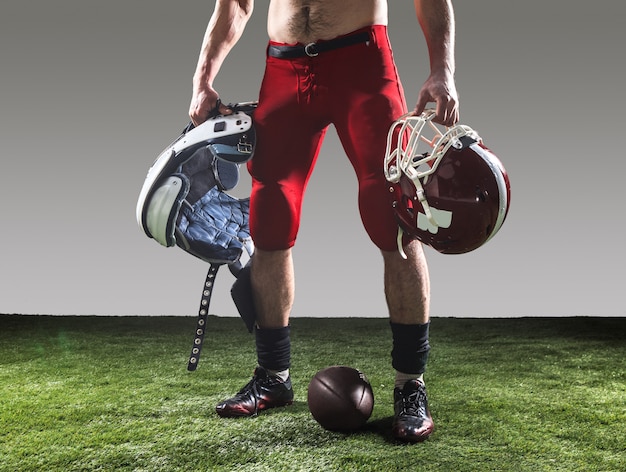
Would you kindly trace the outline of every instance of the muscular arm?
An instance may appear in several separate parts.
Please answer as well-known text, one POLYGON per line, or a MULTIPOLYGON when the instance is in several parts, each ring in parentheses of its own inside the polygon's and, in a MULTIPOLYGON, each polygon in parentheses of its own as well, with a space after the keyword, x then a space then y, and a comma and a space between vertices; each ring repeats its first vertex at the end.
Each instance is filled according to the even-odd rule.
POLYGON ((213 87, 213 82, 219 71, 227 55, 240 38, 253 10, 253 0, 217 0, 204 37, 196 69, 193 79, 193 93, 189 111, 189 115, 193 123, 197 125, 205 121, 209 113, 215 106, 219 96, 213 87))
POLYGON ((430 74, 419 93, 415 113, 420 115, 428 102, 436 102, 436 121, 445 125, 450 126, 458 121, 458 97, 454 81, 455 63, 455 25, 453 8, 450 0, 414 0, 415 10, 427 44, 430 58, 430 74))

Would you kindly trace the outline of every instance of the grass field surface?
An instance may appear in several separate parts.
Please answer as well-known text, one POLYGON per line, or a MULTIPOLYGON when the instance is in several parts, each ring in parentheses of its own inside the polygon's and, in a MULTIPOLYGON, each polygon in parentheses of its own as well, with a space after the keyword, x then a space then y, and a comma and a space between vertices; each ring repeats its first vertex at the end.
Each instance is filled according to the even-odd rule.
POLYGON ((263 471, 626 471, 626 318, 539 318, 487 319, 433 318, 431 328, 432 349, 426 380, 436 431, 424 444, 402 445, 391 438, 393 372, 390 367, 391 336, 387 320, 352 318, 296 318, 292 320, 292 376, 296 397, 295 405, 243 419, 221 419, 214 413, 214 404, 238 391, 249 379, 255 364, 254 340, 239 319, 211 317, 205 345, 197 372, 187 372, 186 366, 195 327, 194 317, 64 317, 0 315, 0 471, 263 471), (363 371, 372 384, 376 400, 373 415, 363 430, 350 434, 326 432, 312 419, 306 404, 307 384, 316 371, 331 365, 350 365, 363 371))

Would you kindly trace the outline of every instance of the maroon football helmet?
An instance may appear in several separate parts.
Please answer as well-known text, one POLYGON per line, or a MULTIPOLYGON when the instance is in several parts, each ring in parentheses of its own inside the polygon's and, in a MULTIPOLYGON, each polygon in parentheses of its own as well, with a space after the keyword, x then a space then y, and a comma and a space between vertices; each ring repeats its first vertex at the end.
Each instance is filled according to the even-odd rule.
POLYGON ((449 129, 433 124, 434 110, 427 110, 420 116, 406 115, 395 122, 389 130, 384 167, 385 175, 391 186, 393 208, 399 224, 398 239, 398 249, 404 257, 403 238, 404 233, 445 254, 456 254, 467 253, 483 245, 497 233, 506 218, 510 203, 510 187, 508 175, 501 162, 484 144, 477 132, 465 125, 455 125, 449 129), (427 132, 435 137, 426 137, 427 132))

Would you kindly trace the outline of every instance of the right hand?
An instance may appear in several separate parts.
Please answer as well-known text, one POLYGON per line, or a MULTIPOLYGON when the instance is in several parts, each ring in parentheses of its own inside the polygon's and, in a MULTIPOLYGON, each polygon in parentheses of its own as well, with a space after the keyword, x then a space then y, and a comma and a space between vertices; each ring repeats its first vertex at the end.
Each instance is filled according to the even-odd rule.
POLYGON ((210 86, 207 85, 203 87, 194 87, 192 98, 189 110, 189 116, 195 127, 199 125, 208 119, 210 115, 219 103, 219 113, 223 115, 227 115, 232 113, 232 110, 220 102, 219 101, 219 94, 210 86))

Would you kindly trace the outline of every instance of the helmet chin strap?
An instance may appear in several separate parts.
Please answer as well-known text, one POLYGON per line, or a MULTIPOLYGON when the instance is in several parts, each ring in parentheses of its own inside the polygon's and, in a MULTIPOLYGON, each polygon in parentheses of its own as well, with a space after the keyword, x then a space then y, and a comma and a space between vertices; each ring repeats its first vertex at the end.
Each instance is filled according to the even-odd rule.
POLYGON ((408 258, 404 250, 403 245, 403 238, 404 232, 401 226, 398 225, 397 241, 397 245, 399 253, 403 259, 407 260, 408 258))
MULTIPOLYGON (((405 170, 405 172, 411 179, 416 189, 416 195, 424 211, 424 214, 428 221, 435 229, 439 227, 439 224, 431 211, 422 186, 416 171, 410 167, 405 170), (409 175, 410 172, 413 175, 409 175)), ((402 258, 406 260, 407 256, 403 248, 403 239, 404 231, 400 225, 398 227, 397 242, 398 250, 402 258)), ((416 208, 414 205, 413 209, 415 212, 416 208)))
MULTIPOLYGON (((412 180, 417 190, 416 195, 424 211, 423 215, 424 215, 428 223, 425 224, 423 229, 428 229, 429 232, 436 233, 440 226, 447 227, 450 225, 451 217, 451 212, 444 212, 449 214, 449 217, 445 218, 446 222, 439 221, 436 217, 437 210, 435 207, 431 212, 431 208, 427 200, 420 181, 417 177, 412 180), (429 223, 431 226, 427 227, 429 223)), ((404 232, 401 226, 398 226, 397 243, 399 252, 403 259, 407 260, 407 256, 403 248, 403 244, 402 244, 404 232)))

